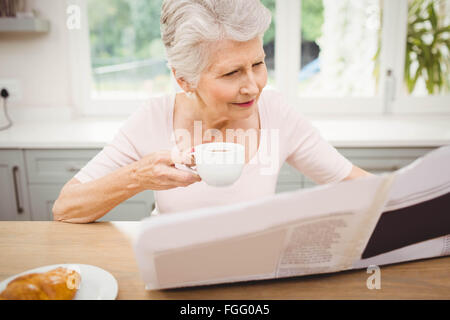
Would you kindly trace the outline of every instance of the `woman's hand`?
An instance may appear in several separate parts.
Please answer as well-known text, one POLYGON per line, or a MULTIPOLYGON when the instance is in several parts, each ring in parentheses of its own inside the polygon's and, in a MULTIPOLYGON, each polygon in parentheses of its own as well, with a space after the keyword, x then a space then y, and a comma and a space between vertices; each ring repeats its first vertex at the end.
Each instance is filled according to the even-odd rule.
POLYGON ((354 165, 353 165, 352 169, 350 173, 347 177, 343 179, 343 181, 356 179, 361 177, 370 176, 374 176, 373 174, 366 171, 354 165))
POLYGON ((191 157, 189 153, 176 154, 168 150, 164 150, 152 153, 135 162, 133 165, 132 174, 133 177, 142 188, 153 190, 165 190, 180 187, 185 187, 193 183, 201 181, 200 175, 175 168, 175 163, 180 163, 190 166, 195 165, 193 157, 191 157))

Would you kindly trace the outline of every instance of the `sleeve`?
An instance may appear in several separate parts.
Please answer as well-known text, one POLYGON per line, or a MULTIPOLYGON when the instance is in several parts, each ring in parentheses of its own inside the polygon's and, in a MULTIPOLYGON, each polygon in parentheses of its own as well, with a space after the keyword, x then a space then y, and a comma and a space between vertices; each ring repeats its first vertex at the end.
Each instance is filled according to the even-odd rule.
POLYGON ((145 119, 144 114, 145 110, 142 106, 130 116, 120 128, 111 141, 73 177, 83 183, 91 181, 102 177, 116 170, 121 167, 125 166, 140 159, 141 157, 136 148, 134 139, 133 137, 137 136, 136 132, 142 125, 142 119, 145 119))
POLYGON ((280 125, 282 132, 280 136, 284 137, 287 143, 287 149, 286 162, 298 170, 307 177, 316 183, 321 184, 336 182, 340 181, 350 174, 353 166, 351 162, 343 156, 328 142, 322 137, 318 129, 313 126, 311 122, 307 119, 297 110, 288 104, 281 96, 278 100, 280 111, 281 120, 280 125))

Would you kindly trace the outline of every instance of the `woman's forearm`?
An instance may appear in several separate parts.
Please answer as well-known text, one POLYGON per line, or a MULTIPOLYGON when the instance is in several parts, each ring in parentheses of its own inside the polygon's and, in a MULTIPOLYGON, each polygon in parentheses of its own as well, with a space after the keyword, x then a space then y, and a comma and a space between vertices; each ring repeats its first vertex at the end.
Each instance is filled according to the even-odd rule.
POLYGON ((54 220, 76 223, 87 223, 92 222, 100 218, 119 204, 140 192, 145 190, 139 183, 133 173, 136 169, 134 163, 119 169, 101 178, 86 183, 72 184, 68 184, 62 189, 60 194, 53 207, 54 220))
POLYGON ((356 179, 362 177, 369 176, 373 176, 373 174, 366 171, 354 165, 353 165, 352 169, 349 175, 345 178, 342 180, 351 180, 356 179))

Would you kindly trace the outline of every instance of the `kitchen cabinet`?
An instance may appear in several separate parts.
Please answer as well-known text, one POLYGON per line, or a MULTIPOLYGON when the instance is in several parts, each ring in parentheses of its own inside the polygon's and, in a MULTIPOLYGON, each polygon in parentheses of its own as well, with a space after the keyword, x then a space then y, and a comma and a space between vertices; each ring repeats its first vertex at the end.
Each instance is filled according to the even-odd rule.
MULTIPOLYGON (((153 191, 145 191, 127 200, 114 208, 97 221, 138 221, 150 215, 153 203, 153 191)), ((30 185, 29 187, 32 206, 32 214, 33 220, 44 221, 53 220, 53 215, 52 211, 53 205, 57 198, 64 184, 58 185, 50 185, 30 185)))
POLYGON ((31 215, 28 194, 26 172, 22 150, 1 150, 0 155, 0 220, 31 220, 31 215))
MULTIPOLYGON (((98 153, 100 149, 60 149, 31 149, 15 150, 0 149, 0 220, 53 220, 52 211, 53 203, 58 197, 63 185, 73 177, 86 163, 98 153)), ((433 147, 419 148, 358 148, 338 148, 338 151, 354 164, 371 173, 378 174, 394 171, 409 164, 418 158, 434 149, 433 147)), ((138 194, 117 206, 99 220, 101 221, 132 220, 139 220, 150 215, 154 202, 154 196, 153 191, 149 190, 138 194)), ((292 167, 285 163, 280 170, 276 188, 277 193, 315 186, 313 182, 292 167)))
MULTIPOLYGON (((101 149, 70 149, 14 150, 0 149, 0 220, 27 220, 44 221, 53 220, 52 208, 64 184, 72 178, 88 161, 98 153, 101 149)), ((98 221, 140 220, 150 215, 154 202, 153 191, 149 190, 136 195, 120 204, 105 215, 98 221)))
POLYGON ((36 18, 27 18, 5 17, 0 17, 0 33, 28 33, 26 34, 35 33, 45 33, 49 31, 50 25, 49 21, 47 20, 36 18))
POLYGON ((43 185, 50 184, 64 184, 68 181, 91 159, 101 150, 93 149, 40 149, 36 150, 24 150, 28 175, 28 183, 33 184, 43 185))
MULTIPOLYGON (((101 150, 99 149, 49 149, 47 150, 25 150, 25 155, 28 177, 29 189, 32 207, 32 216, 33 220, 53 220, 52 208, 64 184, 68 181, 91 159, 101 150)), ((97 221, 139 220, 150 215, 154 201, 153 191, 149 190, 136 195, 120 204, 110 211, 97 221)))
POLYGON ((305 177, 296 169, 285 162, 279 172, 278 179, 276 189, 276 193, 295 190, 298 189, 303 188, 304 181, 305 177))
MULTIPOLYGON (((433 150, 433 147, 415 148, 393 148, 337 148, 338 151, 355 165, 369 172, 377 175, 395 171, 411 163, 418 158, 433 150)), ((308 178, 298 172, 292 167, 285 163, 280 172, 276 192, 292 191, 301 188, 308 188, 317 185, 308 178)))

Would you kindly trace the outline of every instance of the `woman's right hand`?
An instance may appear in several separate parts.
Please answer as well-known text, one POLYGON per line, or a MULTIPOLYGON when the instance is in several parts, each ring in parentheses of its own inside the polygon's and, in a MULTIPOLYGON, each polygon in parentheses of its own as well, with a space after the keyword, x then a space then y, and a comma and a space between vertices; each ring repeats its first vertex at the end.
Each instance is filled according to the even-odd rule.
POLYGON ((195 165, 193 157, 188 153, 173 154, 172 151, 164 150, 151 153, 139 160, 133 163, 133 168, 132 173, 138 184, 144 189, 157 190, 165 190, 180 187, 185 187, 193 183, 201 181, 200 175, 175 168, 175 163, 180 163, 190 166, 195 165))

